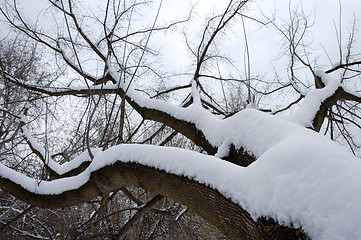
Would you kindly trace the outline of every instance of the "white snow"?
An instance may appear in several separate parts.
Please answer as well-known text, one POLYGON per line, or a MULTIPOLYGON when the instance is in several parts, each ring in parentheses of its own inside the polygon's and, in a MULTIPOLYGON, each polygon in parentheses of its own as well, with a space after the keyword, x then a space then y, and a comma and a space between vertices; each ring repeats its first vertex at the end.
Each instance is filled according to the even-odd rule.
POLYGON ((228 156, 230 149, 230 147, 232 143, 230 138, 226 138, 224 141, 219 147, 216 154, 215 153, 215 157, 221 158, 226 157, 228 156))
MULTIPOLYGON (((330 240, 337 239, 358 239, 361 234, 361 203, 361 160, 350 153, 347 149, 304 127, 309 126, 322 101, 333 94, 340 85, 339 81, 328 78, 325 74, 318 72, 326 86, 322 89, 312 90, 308 92, 299 110, 287 118, 283 119, 248 108, 226 119, 219 118, 196 104, 189 108, 183 108, 159 100, 146 98, 131 88, 127 91, 127 95, 141 106, 166 112, 178 119, 193 123, 218 150, 216 157, 176 148, 147 145, 120 145, 101 152, 96 152, 90 166, 82 173, 77 176, 56 180, 49 182, 44 181, 39 184, 34 180, 12 170, 0 164, 0 175, 15 182, 30 191, 42 194, 58 194, 71 189, 76 189, 88 181, 92 172, 117 161, 134 162, 188 177, 212 187, 242 206, 256 219, 261 216, 271 217, 283 224, 301 226, 312 239, 330 240), (246 168, 224 161, 219 158, 225 156, 231 143, 237 148, 241 147, 257 157, 256 161, 246 168)), ((68 171, 89 157, 85 154, 72 165, 62 166, 51 166, 58 171, 68 171)), ((121 83, 120 87, 125 89, 127 83, 121 83)), ((108 89, 117 85, 106 85, 108 89)), ((110 74, 116 74, 110 69, 110 74)))
MULTIPOLYGON (((147 145, 120 145, 101 152, 96 153, 94 159, 86 171, 77 176, 48 182, 44 181, 38 185, 33 179, 24 176, 0 164, 0 172, 3 177, 10 179, 31 191, 43 194, 56 194, 79 187, 89 180, 90 173, 117 161, 134 162, 164 170, 168 172, 189 177, 220 191, 224 195, 242 206, 251 213, 252 217, 269 216, 286 225, 293 224, 301 226, 313 239, 357 239, 361 234, 359 223, 361 219, 361 161, 346 149, 339 145, 312 131, 273 116, 251 109, 247 109, 225 120, 219 120, 221 130, 233 129, 234 133, 232 137, 238 136, 236 143, 246 147, 248 151, 254 152, 259 159, 247 168, 237 166, 216 157, 176 148, 147 145)), ((229 143, 229 137, 225 144, 229 143)))
POLYGON ((178 219, 189 209, 186 207, 184 207, 178 214, 175 218, 174 220, 176 221, 180 220, 178 219))
POLYGON ((63 178, 57 180, 49 181, 42 181, 39 183, 34 179, 26 176, 9 168, 2 164, 0 164, 0 175, 4 178, 8 179, 21 186, 25 189, 31 192, 47 195, 45 194, 58 194, 70 190, 77 189, 88 181, 90 172, 89 171, 85 171, 78 175, 73 177, 63 178))
POLYGON ((193 105, 195 105, 200 106, 201 104, 201 99, 199 91, 197 87, 197 84, 195 80, 193 79, 192 78, 191 85, 191 93, 193 100, 193 105))
MULTIPOLYGON (((32 147, 40 153, 42 157, 46 162, 47 166, 58 174, 62 175, 80 166, 83 162, 87 162, 91 161, 91 159, 88 152, 84 152, 82 153, 71 161, 67 162, 63 164, 62 165, 56 162, 50 157, 52 154, 46 152, 45 148, 40 145, 32 136, 28 130, 24 125, 22 129, 24 137, 28 140, 32 147)), ((91 150, 93 154, 97 153, 98 152, 102 150, 99 148, 92 148, 91 150)), ((22 116, 22 121, 26 123, 26 119, 25 116, 22 116)))
POLYGON ((323 72, 319 70, 315 72, 317 76, 319 76, 325 85, 325 87, 321 89, 313 89, 308 92, 305 97, 302 103, 300 108, 294 113, 284 118, 288 120, 292 121, 306 127, 312 127, 312 121, 320 107, 322 102, 332 95, 337 90, 340 85, 340 81, 332 78, 323 72))
MULTIPOLYGON (((80 154, 80 155, 70 161, 60 165, 56 162, 50 159, 48 164, 50 168, 60 175, 62 175, 80 166, 82 163, 91 161, 91 159, 88 152, 87 151, 80 154)), ((91 150, 92 154, 96 154, 96 153, 101 151, 101 148, 91 148, 91 150)))

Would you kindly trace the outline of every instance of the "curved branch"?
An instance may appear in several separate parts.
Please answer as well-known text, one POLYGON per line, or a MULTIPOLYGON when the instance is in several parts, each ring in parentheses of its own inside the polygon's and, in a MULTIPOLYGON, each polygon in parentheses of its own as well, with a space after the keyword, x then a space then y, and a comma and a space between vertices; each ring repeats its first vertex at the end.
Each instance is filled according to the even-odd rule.
POLYGON ((207 22, 207 26, 204 31, 203 34, 202 39, 199 45, 197 52, 197 64, 195 72, 193 79, 197 81, 199 77, 202 64, 204 63, 209 48, 213 42, 218 33, 222 31, 225 27, 236 15, 242 7, 246 4, 248 0, 244 1, 241 1, 229 16, 227 18, 226 14, 230 12, 231 4, 232 6, 232 1, 230 1, 226 9, 222 15, 221 14, 220 19, 216 28, 203 48, 202 50, 202 48, 205 38, 205 34, 208 29, 210 25, 210 22, 215 19, 215 17, 211 19, 207 22))
POLYGON ((326 118, 327 114, 327 110, 332 108, 337 102, 338 101, 345 100, 354 101, 360 103, 361 103, 361 97, 355 95, 346 91, 345 90, 341 85, 335 92, 335 93, 323 101, 320 107, 313 120, 313 127, 316 131, 320 130, 324 120, 326 118))
MULTIPOLYGON (((147 106, 142 106, 140 102, 132 98, 128 95, 124 96, 127 101, 143 118, 160 122, 178 131, 187 137, 210 154, 214 155, 217 151, 216 147, 211 144, 206 138, 202 132, 202 131, 197 128, 195 123, 188 122, 184 120, 179 119, 171 114, 163 110, 160 110, 155 107, 147 106)), ((29 90, 49 95, 50 96, 65 96, 69 95, 76 96, 80 95, 83 96, 87 96, 91 94, 119 94, 122 98, 124 95, 124 91, 120 88, 116 89, 112 87, 108 88, 96 86, 90 89, 86 88, 82 89, 81 88, 77 89, 55 89, 37 87, 28 85, 13 77, 9 75, 5 75, 6 79, 11 82, 17 85, 25 88, 29 90)), ((147 99, 150 101, 152 99, 147 99)))
POLYGON ((223 196, 218 191, 211 189, 205 185, 193 180, 187 178, 164 172, 164 171, 134 163, 127 163, 117 162, 114 164, 100 169, 92 173, 89 181, 78 189, 67 191, 60 194, 50 195, 43 195, 31 192, 25 189, 19 185, 7 179, 0 177, 0 185, 2 189, 10 193, 17 198, 22 200, 35 206, 49 208, 58 208, 72 206, 94 198, 100 195, 100 187, 103 191, 105 187, 108 192, 114 191, 126 186, 136 186, 144 188, 152 192, 158 193, 171 198, 180 203, 185 205, 216 226, 232 239, 237 239, 241 236, 245 239, 260 239, 261 231, 246 211, 239 206, 223 196), (102 186, 96 185, 100 183, 102 186))
POLYGON ((213 156, 217 151, 217 148, 210 143, 204 135, 201 130, 197 128, 196 124, 182 120, 178 119, 170 114, 163 111, 140 106, 136 103, 130 99, 130 104, 135 108, 138 113, 146 119, 157 121, 163 123, 172 128, 178 131, 185 136, 191 140, 197 145, 201 147, 208 153, 213 156))
POLYGON ((304 97, 303 95, 300 95, 297 99, 285 107, 274 112, 271 113, 274 115, 275 115, 279 113, 289 109, 294 105, 301 101, 304 97))
MULTIPOLYGON (((187 22, 190 20, 193 10, 193 8, 192 8, 189 14, 185 19, 173 22, 165 26, 157 27, 153 26, 153 27, 141 30, 136 31, 131 33, 126 34, 126 35, 121 37, 114 34, 117 38, 117 39, 112 41, 112 43, 115 43, 120 41, 124 41, 128 38, 135 35, 148 33, 154 31, 158 31, 171 29, 173 26, 187 22)), ((132 7, 137 5, 141 3, 137 3, 132 6, 132 7)), ((104 38, 99 41, 100 42, 102 41, 106 38, 104 38)), ((126 10, 127 12, 128 10, 129 12, 130 8, 126 10)))
MULTIPOLYGON (((74 13, 73 12, 72 4, 70 0, 68 1, 69 9, 69 15, 72 19, 75 25, 76 29, 83 38, 88 44, 95 53, 105 62, 107 58, 101 52, 89 38, 84 32, 80 26, 76 17, 74 13)), ((64 13, 67 13, 65 10, 64 13)))
POLYGON ((164 90, 159 92, 150 98, 156 98, 160 96, 161 95, 169 93, 180 90, 188 88, 192 87, 191 86, 191 84, 186 84, 188 85, 177 86, 164 90))

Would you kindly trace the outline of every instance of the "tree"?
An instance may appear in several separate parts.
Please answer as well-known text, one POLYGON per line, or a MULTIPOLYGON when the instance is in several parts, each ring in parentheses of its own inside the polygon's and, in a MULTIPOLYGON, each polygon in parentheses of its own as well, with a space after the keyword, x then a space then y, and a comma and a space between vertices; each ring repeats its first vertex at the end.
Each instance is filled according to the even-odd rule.
MULTIPOLYGON (((29 130, 31 125, 25 113, 16 112, 17 128, 21 129, 32 155, 42 162, 43 170, 32 158, 29 162, 36 166, 26 176, 5 165, 0 165, 0 186, 4 191, 33 206, 52 209, 67 207, 97 201, 96 212, 88 218, 106 219, 107 204, 121 191, 134 201, 136 213, 120 230, 102 232, 99 225, 94 227, 92 237, 121 238, 142 215, 166 197, 186 206, 217 227, 231 239, 304 239, 308 237, 326 239, 341 235, 343 226, 337 223, 350 224, 360 212, 359 198, 353 194, 360 189, 360 162, 358 158, 332 141, 318 133, 322 128, 333 139, 339 133, 355 153, 357 144, 352 135, 352 127, 360 128, 358 108, 361 98, 356 90, 348 89, 360 74, 360 57, 352 53, 355 37, 355 25, 350 33, 346 56, 340 53, 340 63, 325 71, 315 71, 317 65, 311 61, 305 36, 310 26, 304 14, 290 11, 290 22, 283 26, 271 18, 257 20, 245 14, 249 1, 229 1, 222 12, 207 19, 199 44, 195 44, 185 33, 185 42, 194 59, 194 71, 188 85, 167 87, 167 75, 157 70, 158 53, 149 46, 153 34, 178 26, 189 20, 190 16, 164 25, 158 25, 161 2, 152 22, 146 27, 138 27, 135 21, 137 10, 145 6, 146 2, 105 1, 103 12, 91 15, 85 13, 80 3, 48 0, 56 20, 57 33, 46 31, 25 20, 16 3, 5 2, 1 9, 3 15, 12 27, 54 54, 54 63, 65 73, 54 81, 37 82, 2 69, 2 77, 6 83, 37 95, 42 99, 54 99, 44 107, 46 112, 52 110, 54 117, 48 113, 39 121, 45 125, 41 144, 29 130), (290 58, 289 80, 269 84, 251 76, 249 61, 245 65, 245 79, 223 78, 220 69, 231 61, 220 52, 217 42, 231 24, 245 22, 245 18, 272 27, 283 35, 290 58), (60 133, 52 136, 48 123, 59 114, 59 98, 73 106, 78 98, 69 130, 71 138, 59 141, 59 146, 47 143, 58 140, 60 133), (265 113, 261 103, 251 94, 270 95, 289 89, 298 94, 297 100, 280 109, 265 113), (232 109, 227 101, 226 83, 235 84, 240 92, 244 86, 246 100, 232 109), (147 202, 141 202, 128 190, 129 186, 142 188, 154 193, 147 202), (302 100, 301 107, 285 120, 273 115, 289 109, 302 100), (303 81, 299 74, 299 66, 307 69, 314 82, 303 81), (222 97, 212 94, 211 81, 221 85, 222 97), (178 105, 172 103, 170 94, 178 91, 186 91, 186 95, 174 94, 182 101, 178 105), (171 141, 186 141, 190 144, 178 144, 178 148, 164 146, 171 141), (335 79, 330 76, 336 72, 343 73, 335 79), (324 215, 332 216, 325 220, 324 215)), ((360 232, 357 226, 349 225, 348 238, 356 237, 360 232)))

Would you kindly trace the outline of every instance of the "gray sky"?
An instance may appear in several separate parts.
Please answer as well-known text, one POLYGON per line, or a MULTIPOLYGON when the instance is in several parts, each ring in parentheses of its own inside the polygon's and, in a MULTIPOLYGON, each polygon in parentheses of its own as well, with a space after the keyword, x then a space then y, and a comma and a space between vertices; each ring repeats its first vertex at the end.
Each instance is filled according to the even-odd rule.
MULTIPOLYGON (((313 41, 314 54, 310 54, 314 57, 321 56, 318 61, 321 65, 327 65, 327 69, 331 65, 323 49, 323 47, 334 63, 338 61, 339 55, 335 28, 339 28, 340 12, 339 0, 319 0, 315 1, 307 0, 292 0, 291 5, 302 5, 306 14, 310 14, 310 19, 315 18, 315 23, 309 36, 313 41)), ((280 42, 281 36, 274 31, 266 28, 262 28, 250 21, 246 21, 246 27, 251 57, 251 66, 253 74, 265 74, 273 72, 272 65, 281 66, 284 59, 279 59, 280 55, 280 42)), ((196 13, 190 22, 186 24, 185 29, 194 40, 195 47, 204 23, 204 17, 215 11, 220 11, 226 7, 227 2, 223 0, 163 0, 159 23, 178 17, 186 16, 192 5, 196 3, 195 8, 196 13)), ((175 71, 179 71, 186 70, 190 62, 191 56, 184 44, 184 38, 181 33, 182 29, 176 29, 179 31, 168 32, 164 34, 152 37, 151 41, 152 45, 160 47, 165 67, 175 71)), ((235 62, 243 69, 244 41, 241 23, 232 24, 232 28, 227 37, 222 39, 221 49, 237 61, 235 62)), ((264 0, 256 0, 248 4, 250 12, 255 15, 261 9, 265 14, 270 15, 272 11, 276 11, 280 24, 281 20, 288 21, 289 0, 283 0, 274 1, 264 0)), ((342 32, 342 41, 346 45, 348 33, 354 17, 361 20, 361 1, 357 0, 344 0, 342 3, 342 14, 341 18, 342 32)), ((19 0, 20 6, 30 18, 35 18, 40 10, 44 10, 44 4, 47 0, 19 0)), ((144 14, 144 21, 151 21, 155 14, 157 7, 159 1, 155 1, 153 8, 149 8, 144 14)), ((98 4, 100 1, 84 1, 84 4, 98 4)), ((40 19, 40 22, 44 21, 44 19, 40 19)), ((357 27, 361 24, 358 22, 357 27)))

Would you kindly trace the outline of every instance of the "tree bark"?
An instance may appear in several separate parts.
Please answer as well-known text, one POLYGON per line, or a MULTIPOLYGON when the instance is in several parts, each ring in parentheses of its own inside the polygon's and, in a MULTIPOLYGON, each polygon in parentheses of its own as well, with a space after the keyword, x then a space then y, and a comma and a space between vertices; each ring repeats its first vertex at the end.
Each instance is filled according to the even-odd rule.
MULTIPOLYGON (((186 206, 217 227, 231 239, 271 239, 278 234, 278 239, 288 239, 280 237, 281 232, 286 229, 295 237, 300 235, 300 230, 291 229, 280 226, 276 223, 263 220, 256 222, 251 218, 247 211, 215 190, 194 180, 168 173, 164 171, 134 163, 130 163, 116 162, 115 164, 104 167, 92 173, 88 182, 78 189, 67 191, 61 194, 45 195, 30 192, 11 181, 2 177, 0 179, 0 187, 17 198, 35 206, 47 208, 55 208, 68 207, 88 201, 102 194, 115 191, 125 186, 134 186, 141 187, 151 192, 160 194, 168 197, 186 206), (269 230, 273 229, 274 233, 269 230)), ((295 239, 306 239, 302 232, 301 234, 302 238, 292 238, 295 239)))

